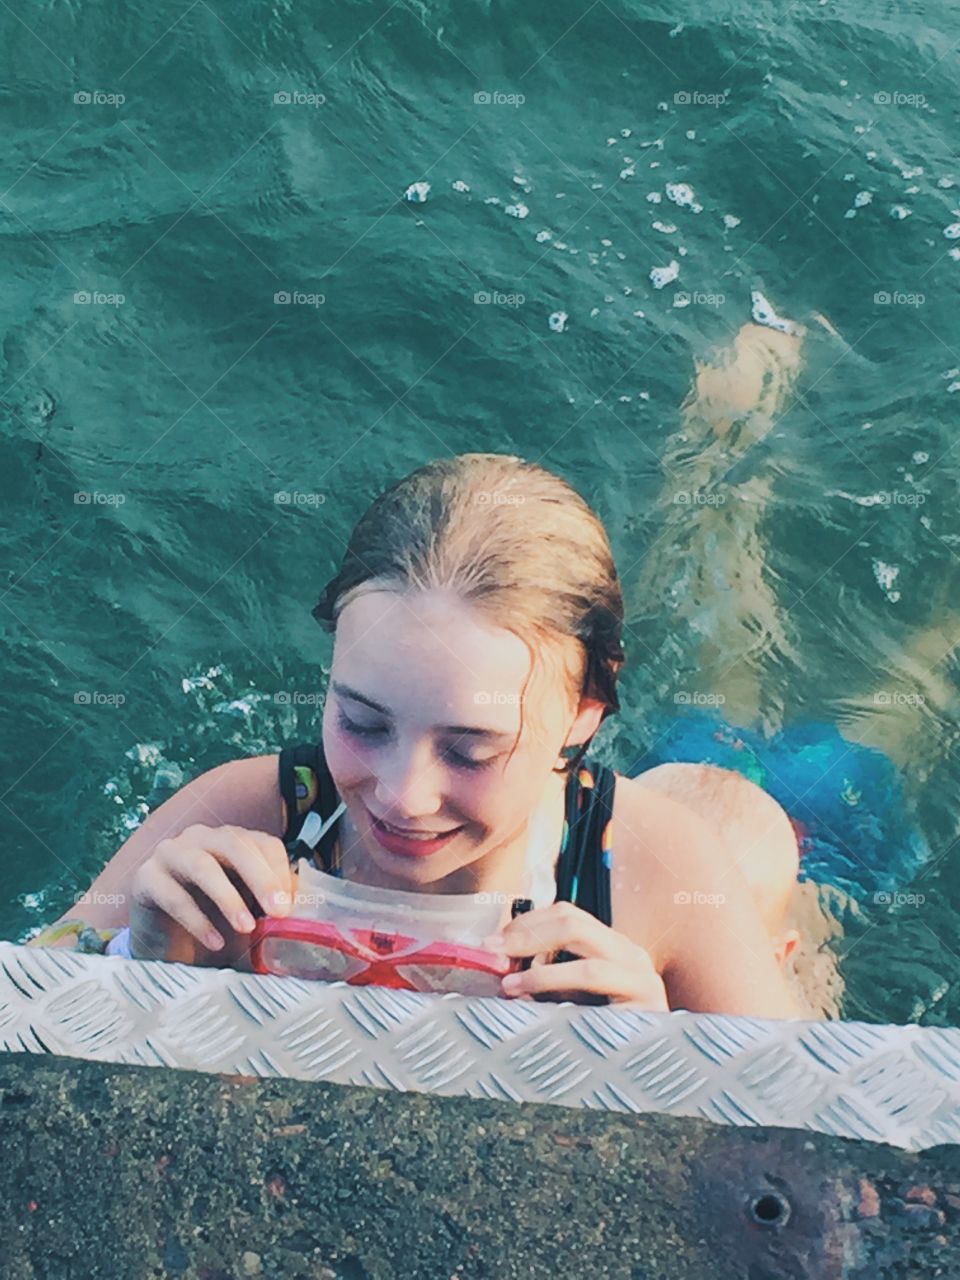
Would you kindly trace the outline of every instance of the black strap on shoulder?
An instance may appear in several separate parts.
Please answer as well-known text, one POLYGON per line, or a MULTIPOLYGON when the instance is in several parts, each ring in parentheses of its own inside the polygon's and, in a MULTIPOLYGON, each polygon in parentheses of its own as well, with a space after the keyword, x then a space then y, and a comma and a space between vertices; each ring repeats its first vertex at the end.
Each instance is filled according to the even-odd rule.
POLYGON ((316 748, 314 744, 300 744, 282 748, 279 754, 279 786, 286 810, 286 825, 282 837, 285 845, 295 840, 298 835, 306 814, 300 814, 298 808, 297 783, 295 768, 299 766, 307 766, 316 770, 316 748))
POLYGON ((574 877, 577 873, 583 848, 582 829, 588 815, 578 804, 580 785, 576 772, 572 772, 566 785, 565 796, 567 831, 567 843, 557 863, 557 901, 572 901, 574 877))
POLYGON ((609 926, 612 921, 609 878, 609 870, 604 864, 602 854, 602 836, 612 815, 616 777, 614 771, 595 761, 585 762, 581 767, 589 767, 595 778, 594 787, 583 788, 578 781, 570 781, 566 794, 568 833, 567 846, 557 868, 557 901, 573 901, 609 926), (578 794, 583 794, 582 808, 578 803, 578 794), (576 898, 572 897, 576 881, 576 898))
MULTIPOLYGON (((596 762, 589 762, 596 782, 592 788, 581 789, 579 782, 568 785, 567 800, 568 844, 558 866, 557 901, 572 901, 608 926, 612 925, 612 907, 610 891, 610 870, 604 863, 602 842, 603 834, 612 815, 616 780, 614 771, 596 762), (578 807, 577 796, 582 789, 584 798, 582 808, 578 807), (576 880, 576 895, 572 897, 576 880)), ((580 958, 570 951, 560 950, 553 963, 562 963, 580 958)), ((608 996, 584 997, 584 1003, 607 1004, 608 996)))
MULTIPOLYGON (((339 806, 339 797, 326 763, 321 743, 304 743, 283 748, 279 755, 279 787, 286 806, 287 825, 282 838, 292 858, 312 855, 307 846, 299 846, 299 834, 308 813, 315 812, 324 820, 339 806), (308 809, 301 814, 298 810, 297 781, 295 770, 298 766, 306 766, 313 770, 318 784, 317 794, 308 809)), ((321 840, 317 852, 319 863, 326 869, 329 865, 332 848, 336 838, 336 823, 321 840)))
POLYGON ((598 793, 596 803, 598 821, 596 830, 595 853, 596 917, 609 927, 612 925, 611 879, 610 868, 604 860, 603 836, 613 816, 616 782, 616 772, 612 769, 601 765, 601 774, 597 784, 598 793))

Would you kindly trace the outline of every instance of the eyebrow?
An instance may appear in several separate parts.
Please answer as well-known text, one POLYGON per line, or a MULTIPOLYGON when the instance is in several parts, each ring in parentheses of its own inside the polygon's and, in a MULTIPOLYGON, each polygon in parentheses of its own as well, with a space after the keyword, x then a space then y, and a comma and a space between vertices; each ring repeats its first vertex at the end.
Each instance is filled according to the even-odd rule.
MULTIPOLYGON (((338 681, 331 680, 330 686, 337 695, 357 701, 381 713, 389 718, 393 718, 391 711, 386 707, 356 690, 338 681)), ((437 729, 462 735, 467 734, 492 738, 514 738, 516 734, 510 731, 472 726, 452 725, 437 725, 437 729)))

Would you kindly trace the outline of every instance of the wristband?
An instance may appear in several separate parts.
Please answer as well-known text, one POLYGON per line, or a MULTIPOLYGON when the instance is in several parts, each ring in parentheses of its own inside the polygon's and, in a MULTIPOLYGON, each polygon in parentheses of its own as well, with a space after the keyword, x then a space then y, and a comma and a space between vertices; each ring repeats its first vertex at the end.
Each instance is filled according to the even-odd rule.
POLYGON ((46 927, 30 940, 28 945, 42 947, 55 946, 66 937, 74 938, 74 946, 69 949, 88 954, 104 954, 108 944, 121 930, 117 928, 110 928, 98 930, 86 924, 82 919, 70 918, 46 927))
POLYGON ((107 955, 130 959, 134 958, 131 949, 131 929, 127 926, 119 930, 107 943, 104 954, 107 955))

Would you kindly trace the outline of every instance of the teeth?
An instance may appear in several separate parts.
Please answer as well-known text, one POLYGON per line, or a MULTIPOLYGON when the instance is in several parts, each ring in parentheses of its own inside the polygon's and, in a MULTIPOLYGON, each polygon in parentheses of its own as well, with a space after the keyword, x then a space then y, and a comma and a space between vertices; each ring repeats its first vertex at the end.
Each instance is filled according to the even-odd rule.
POLYGON ((389 831, 406 839, 417 840, 427 840, 439 838, 448 833, 431 833, 417 834, 405 832, 392 826, 384 821, 382 825, 389 831))

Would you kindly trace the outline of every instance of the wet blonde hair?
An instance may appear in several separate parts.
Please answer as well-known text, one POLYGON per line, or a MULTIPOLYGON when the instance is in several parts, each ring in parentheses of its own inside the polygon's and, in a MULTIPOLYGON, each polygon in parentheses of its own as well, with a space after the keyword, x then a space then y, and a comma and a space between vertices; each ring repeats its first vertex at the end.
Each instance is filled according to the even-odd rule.
MULTIPOLYGON (((511 454, 467 453, 425 464, 391 486, 370 505, 353 530, 340 569, 326 586, 312 614, 331 634, 344 607, 363 590, 448 590, 495 625, 516 634, 531 652, 531 674, 547 651, 559 654, 567 694, 577 702, 584 695, 605 703, 602 720, 620 709, 616 685, 625 656, 622 644, 623 598, 605 526, 584 499, 566 481, 541 466, 511 454)), ((571 773, 587 753, 592 736, 555 772, 571 773)), ((528 677, 521 701, 521 735, 528 677)))

